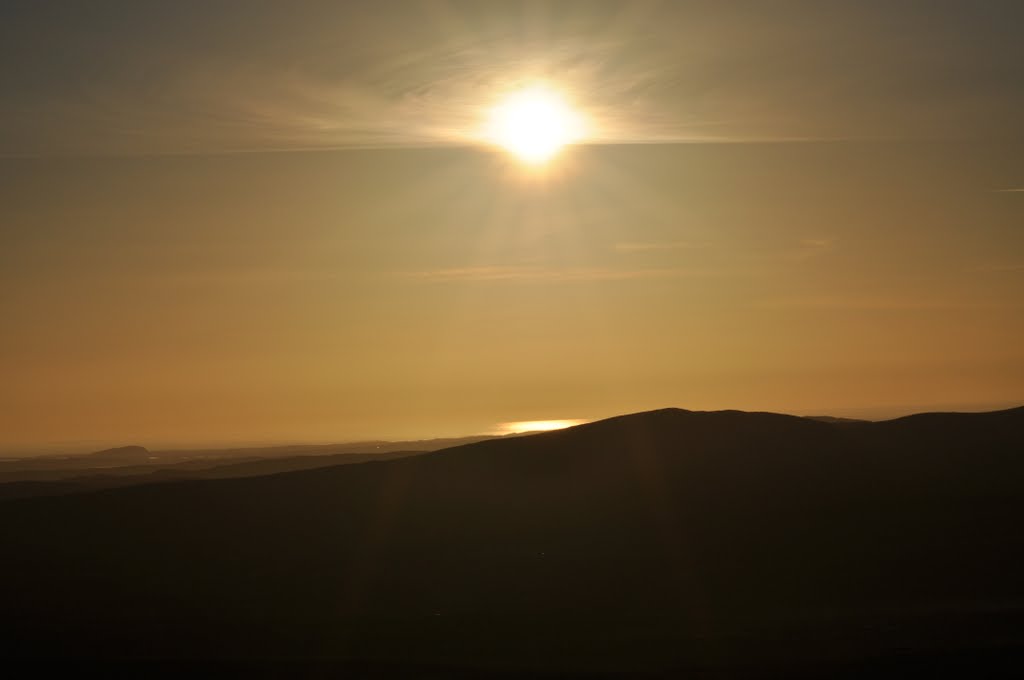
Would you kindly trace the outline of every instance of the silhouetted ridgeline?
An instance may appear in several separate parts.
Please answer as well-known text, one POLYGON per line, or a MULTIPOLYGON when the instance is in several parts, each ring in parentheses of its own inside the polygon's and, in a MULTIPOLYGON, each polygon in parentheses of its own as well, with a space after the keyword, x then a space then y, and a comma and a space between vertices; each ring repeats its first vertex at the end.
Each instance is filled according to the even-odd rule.
POLYGON ((0 601, 4 601, 4 655, 76 660, 127 657, 209 671, 211 659, 239 664, 246 672, 279 668, 400 669, 404 674, 427 669, 606 670, 666 672, 701 669, 736 675, 795 671, 881 675, 918 669, 966 675, 997 663, 1020 663, 1022 645, 1024 590, 1024 409, 982 414, 928 414, 884 422, 831 422, 766 413, 697 412, 669 409, 604 420, 557 432, 481 442, 404 459, 240 479, 178 482, 0 503, 0 601))
POLYGON ((171 464, 132 465, 106 468, 62 468, 50 470, 16 470, 0 475, 0 500, 63 495, 175 480, 223 479, 267 475, 291 471, 386 460, 419 454, 423 451, 395 451, 384 453, 355 453, 323 454, 277 458, 231 459, 202 459, 171 464))
POLYGON ((431 451, 493 438, 492 436, 482 435, 469 437, 406 441, 371 441, 331 444, 237 447, 233 448, 149 450, 140 446, 126 446, 83 454, 41 455, 14 457, 0 460, 0 483, 10 481, 50 481, 78 476, 98 470, 111 474, 136 474, 160 469, 199 470, 235 462, 335 456, 346 454, 379 454, 418 451, 431 451))

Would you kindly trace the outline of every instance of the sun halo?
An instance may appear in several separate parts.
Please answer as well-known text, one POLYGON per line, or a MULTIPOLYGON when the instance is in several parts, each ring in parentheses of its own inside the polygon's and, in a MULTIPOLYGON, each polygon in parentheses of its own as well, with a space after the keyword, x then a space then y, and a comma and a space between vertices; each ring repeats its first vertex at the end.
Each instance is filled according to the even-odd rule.
POLYGON ((490 142, 506 150, 527 165, 540 166, 550 161, 566 146, 580 140, 583 136, 584 128, 582 117, 574 110, 560 93, 546 86, 536 85, 519 90, 508 95, 490 110, 485 136, 490 142))

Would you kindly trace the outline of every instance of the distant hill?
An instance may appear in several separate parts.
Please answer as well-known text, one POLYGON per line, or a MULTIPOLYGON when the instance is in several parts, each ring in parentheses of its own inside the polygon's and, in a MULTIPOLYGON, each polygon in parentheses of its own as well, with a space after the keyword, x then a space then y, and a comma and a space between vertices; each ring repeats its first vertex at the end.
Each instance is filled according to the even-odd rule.
POLYGON ((151 465, 158 457, 143 446, 129 445, 84 453, 56 455, 43 455, 24 458, 12 458, 0 460, 0 480, 3 480, 3 476, 13 471, 40 471, 73 468, 83 469, 151 465))
POLYGON ((810 419, 824 422, 837 424, 848 423, 859 423, 866 422, 865 420, 830 416, 804 416, 810 419))
POLYGON ((283 472, 387 460, 420 454, 424 451, 394 451, 385 453, 346 453, 284 457, 280 458, 230 459, 203 459, 167 465, 152 464, 143 466, 129 466, 106 468, 77 468, 41 471, 17 471, 8 473, 9 480, 0 475, 0 500, 63 495, 169 481, 238 478, 275 474, 283 472))
POLYGON ((1024 409, 982 414, 928 414, 884 422, 835 423, 769 413, 701 412, 668 409, 608 419, 556 432, 479 442, 409 458, 237 479, 175 482, 0 503, 0 601, 4 602, 3 656, 96 661, 127 656, 209 671, 212 663, 284 664, 383 669, 394 663, 411 673, 496 670, 549 672, 714 673, 717 678, 800 672, 816 677, 855 673, 871 677, 913 669, 975 674, 997 662, 1024 665, 1024 579, 1020 578, 1024 548, 1024 409))
MULTIPOLYGON (((36 482, 66 480, 98 475, 138 476, 162 470, 173 470, 178 472, 206 470, 236 462, 255 462, 264 460, 305 459, 353 454, 364 455, 430 451, 495 438, 489 435, 406 441, 372 441, 329 444, 244 447, 204 449, 173 449, 152 451, 140 446, 126 446, 89 453, 26 457, 0 461, 0 484, 11 482, 36 482)), ((179 478, 201 478, 206 475, 192 474, 180 474, 179 478)), ((303 465, 295 467, 285 466, 277 470, 302 469, 303 465)), ((5 492, 0 487, 0 497, 6 497, 5 492)))
POLYGON ((100 462, 104 464, 124 463, 135 464, 146 462, 150 459, 150 452, 145 447, 139 446, 125 446, 121 447, 111 448, 83 455, 81 458, 93 462, 100 462))

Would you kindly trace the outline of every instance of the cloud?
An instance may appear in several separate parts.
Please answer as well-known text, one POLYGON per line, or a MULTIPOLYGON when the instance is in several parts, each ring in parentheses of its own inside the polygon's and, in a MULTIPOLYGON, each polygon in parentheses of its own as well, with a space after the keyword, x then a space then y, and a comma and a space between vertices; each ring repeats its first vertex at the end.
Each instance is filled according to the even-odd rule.
POLYGON ((709 244, 683 241, 666 241, 664 242, 627 242, 617 243, 612 246, 615 251, 626 253, 656 251, 667 251, 702 248, 709 244))
POLYGON ((479 267, 449 268, 401 273, 404 278, 433 282, 519 282, 625 281, 629 280, 666 279, 706 275, 708 273, 678 268, 619 269, 595 267, 550 268, 534 266, 483 266, 479 267))
POLYGON ((52 13, 42 2, 0 17, 0 40, 6 56, 0 69, 0 155, 197 153, 400 146, 478 145, 482 112, 503 92, 534 79, 552 81, 581 107, 592 123, 588 142, 597 144, 1020 135, 1018 122, 1024 115, 1024 92, 1014 85, 1024 48, 1013 29, 1024 11, 1011 3, 1002 8, 904 3, 799 3, 789 13, 767 8, 738 13, 717 2, 552 4, 541 25, 531 21, 519 3, 456 2, 408 4, 382 1, 375 3, 281 4, 175 3, 173 7, 128 2, 52 13), (914 21, 926 10, 929 22, 914 21))
POLYGON ((1024 263, 990 263, 988 264, 983 264, 971 267, 965 270, 967 273, 1002 273, 1019 272, 1024 271, 1024 263))
POLYGON ((829 295, 809 295, 769 299, 760 301, 755 305, 766 309, 868 311, 938 311, 984 309, 1004 309, 1020 307, 1015 303, 993 300, 975 300, 937 297, 933 298, 923 298, 880 295, 875 296, 829 295))
POLYGON ((684 241, 656 241, 620 242, 612 245, 612 250, 623 254, 644 253, 676 253, 684 251, 700 251, 702 261, 736 261, 753 262, 803 260, 823 255, 835 251, 838 246, 838 239, 830 237, 819 237, 784 241, 776 244, 746 245, 727 245, 723 243, 684 241))
POLYGON ((836 247, 836 238, 816 238, 796 241, 788 241, 776 246, 755 248, 728 246, 708 242, 660 241, 621 242, 612 245, 613 251, 628 255, 647 253, 677 253, 691 250, 700 252, 699 262, 682 266, 680 262, 670 266, 583 266, 555 267, 535 265, 492 265, 444 268, 398 273, 404 278, 435 282, 489 281, 548 282, 593 281, 617 281, 734 276, 755 276, 769 274, 780 266, 815 257, 833 251, 836 247))
POLYGON ((837 239, 833 238, 809 238, 799 240, 795 248, 787 254, 793 259, 804 260, 814 258, 835 251, 837 247, 837 239))
POLYGON ((991 190, 995 193, 1024 193, 1024 188, 1005 188, 1001 189, 997 189, 991 190))

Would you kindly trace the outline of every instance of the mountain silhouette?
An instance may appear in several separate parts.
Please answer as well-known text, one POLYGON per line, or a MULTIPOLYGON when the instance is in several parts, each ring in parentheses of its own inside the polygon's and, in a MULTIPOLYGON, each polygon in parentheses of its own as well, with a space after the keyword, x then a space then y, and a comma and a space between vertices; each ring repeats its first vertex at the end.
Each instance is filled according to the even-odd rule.
POLYGON ((19 481, 54 481, 90 475, 101 469, 103 474, 120 475, 133 475, 146 474, 161 470, 172 470, 178 472, 193 472, 236 463, 291 459, 295 460, 351 454, 366 455, 431 451, 493 438, 492 434, 466 437, 405 441, 371 441, 325 444, 311 444, 201 449, 173 449, 152 451, 140 446, 124 446, 89 453, 23 456, 0 460, 0 483, 19 481))
POLYGON ((145 447, 134 445, 110 448, 83 455, 81 458, 109 460, 117 460, 129 462, 133 462, 148 459, 150 452, 145 447))
POLYGON ((238 479, 169 482, 58 497, 6 501, 0 504, 0 536, 6 555, 0 568, 0 598, 5 604, 5 655, 74 660, 128 658, 197 663, 216 661, 405 664, 414 669, 665 672, 693 669, 743 673, 776 668, 869 668, 894 650, 926 665, 954 653, 975 663, 1020 650, 1024 580, 1020 578, 1024 511, 1024 408, 984 414, 926 414, 884 422, 831 422, 778 414, 667 409, 613 418, 555 432, 483 441, 408 458, 238 479))
POLYGON ((221 479, 267 475, 291 471, 386 460, 423 453, 422 451, 390 451, 383 453, 348 453, 289 456, 278 458, 258 458, 200 459, 169 464, 129 465, 95 468, 72 468, 60 467, 56 469, 0 471, 0 500, 46 496, 55 496, 174 480, 221 479))

